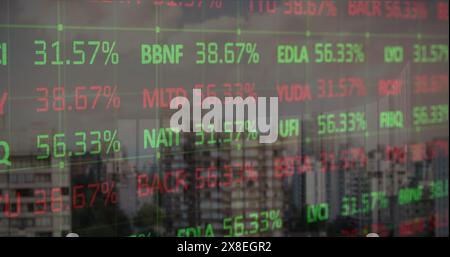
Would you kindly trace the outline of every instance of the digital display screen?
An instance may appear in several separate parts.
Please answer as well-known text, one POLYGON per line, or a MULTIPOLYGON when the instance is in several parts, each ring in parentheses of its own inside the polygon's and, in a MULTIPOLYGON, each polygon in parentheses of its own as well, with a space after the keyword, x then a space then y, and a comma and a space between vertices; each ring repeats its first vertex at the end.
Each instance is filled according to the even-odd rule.
POLYGON ((375 233, 381 237, 416 236, 448 237, 449 112, 449 1, 441 0, 0 0, 0 237, 64 237, 70 234, 82 237, 245 237, 315 236, 346 237, 375 233))

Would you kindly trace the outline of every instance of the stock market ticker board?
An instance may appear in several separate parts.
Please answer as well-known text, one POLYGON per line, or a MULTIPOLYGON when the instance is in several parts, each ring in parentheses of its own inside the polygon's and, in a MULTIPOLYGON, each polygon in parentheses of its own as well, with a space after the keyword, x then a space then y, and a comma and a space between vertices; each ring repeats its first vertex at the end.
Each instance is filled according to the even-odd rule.
MULTIPOLYGON (((65 236, 70 233, 85 236, 153 237, 164 236, 364 236, 372 232, 382 236, 448 236, 448 155, 449 66, 448 57, 449 31, 449 2, 444 0, 279 0, 0 0, 0 236, 65 236), (170 119, 177 110, 169 108, 174 97, 194 98, 192 89, 201 89, 201 100, 207 97, 278 98, 277 140, 272 143, 260 143, 263 132, 249 130, 255 121, 244 117, 224 124, 244 128, 243 133, 236 130, 202 130, 185 132, 172 129, 170 119)), ((202 127, 192 119, 191 127, 202 127)))

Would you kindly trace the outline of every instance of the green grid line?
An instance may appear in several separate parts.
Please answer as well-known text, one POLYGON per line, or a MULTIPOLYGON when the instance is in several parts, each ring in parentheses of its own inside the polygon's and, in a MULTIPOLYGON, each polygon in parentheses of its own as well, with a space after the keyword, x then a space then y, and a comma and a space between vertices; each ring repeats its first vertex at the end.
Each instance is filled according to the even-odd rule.
POLYGON ((23 24, 0 24, 0 28, 13 29, 31 29, 78 30, 106 31, 139 32, 156 32, 160 33, 165 32, 194 33, 215 33, 232 34, 265 35, 280 35, 303 36, 311 37, 318 36, 325 36, 329 37, 331 36, 340 37, 344 36, 353 37, 367 37, 368 34, 372 38, 379 38, 406 39, 410 38, 421 39, 447 39, 449 38, 448 34, 432 34, 410 33, 397 33, 393 34, 383 33, 353 32, 325 32, 303 31, 283 31, 261 30, 247 30, 238 28, 234 29, 208 29, 198 28, 200 29, 192 28, 164 28, 158 27, 154 28, 144 27, 118 27, 96 26, 87 26, 65 25, 61 24, 55 25, 45 25, 23 24))

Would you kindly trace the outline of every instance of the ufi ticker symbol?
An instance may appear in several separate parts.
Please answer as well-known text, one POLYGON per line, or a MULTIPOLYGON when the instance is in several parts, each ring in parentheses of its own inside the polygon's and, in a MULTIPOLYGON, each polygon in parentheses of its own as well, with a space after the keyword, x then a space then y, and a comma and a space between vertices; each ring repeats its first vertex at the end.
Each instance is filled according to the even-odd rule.
POLYGON ((1 54, 0 61, 0 65, 6 66, 8 65, 7 52, 8 54, 7 44, 5 43, 0 43, 0 56, 1 54))

